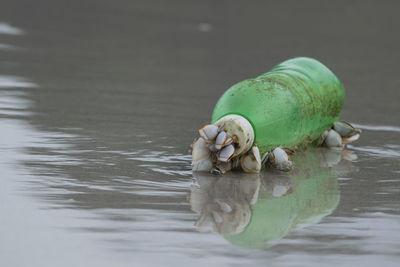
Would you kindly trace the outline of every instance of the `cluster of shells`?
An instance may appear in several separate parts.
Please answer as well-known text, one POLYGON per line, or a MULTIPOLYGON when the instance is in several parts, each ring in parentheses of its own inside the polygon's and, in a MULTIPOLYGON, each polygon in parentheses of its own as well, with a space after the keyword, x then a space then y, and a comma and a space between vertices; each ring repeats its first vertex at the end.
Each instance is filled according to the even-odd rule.
POLYGON ((262 166, 264 165, 284 171, 289 171, 293 165, 290 160, 287 152, 293 153, 293 151, 279 147, 264 154, 262 158, 260 156, 260 152, 257 146, 253 145, 249 151, 239 155, 235 155, 238 143, 237 136, 230 136, 225 129, 224 124, 220 127, 210 124, 209 124, 199 129, 200 138, 194 141, 191 147, 192 151, 192 171, 210 171, 216 174, 222 174, 232 169, 241 169, 248 173, 256 173, 260 172, 262 166))
MULTIPOLYGON (((254 144, 246 153, 237 154, 239 145, 239 141, 237 136, 230 136, 224 125, 220 126, 209 124, 198 130, 200 137, 191 145, 192 153, 192 171, 209 171, 216 174, 223 174, 233 169, 241 169, 246 172, 251 173, 258 173, 265 164, 267 167, 289 172, 293 167, 293 163, 288 156, 296 152, 288 148, 278 147, 265 153, 261 159, 259 148, 254 144)), ((334 149, 338 149, 342 150, 346 144, 357 140, 360 136, 361 130, 356 128, 349 123, 342 121, 338 121, 328 130, 323 133, 319 141, 319 145, 334 149)))
POLYGON ((219 127, 212 124, 207 124, 198 131, 200 136, 192 145, 192 167, 193 171, 210 171, 214 173, 224 173, 232 169, 241 167, 245 172, 259 172, 261 168, 261 163, 260 154, 257 147, 255 145, 249 152, 235 156, 236 147, 238 143, 237 136, 230 136, 225 129, 224 125, 219 127))
POLYGON ((329 148, 339 149, 343 149, 346 144, 353 142, 359 139, 361 132, 361 130, 355 127, 349 123, 344 121, 336 121, 330 130, 324 131, 321 137, 319 145, 325 146, 329 148))

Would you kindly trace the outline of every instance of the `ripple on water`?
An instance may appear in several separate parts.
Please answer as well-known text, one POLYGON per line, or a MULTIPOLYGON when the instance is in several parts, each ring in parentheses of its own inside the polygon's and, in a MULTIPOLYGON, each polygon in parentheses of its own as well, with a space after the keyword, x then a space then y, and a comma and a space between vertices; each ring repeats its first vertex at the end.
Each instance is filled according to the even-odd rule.
POLYGON ((396 126, 391 126, 373 125, 368 125, 352 124, 356 127, 364 130, 375 131, 383 131, 396 132, 400 132, 400 127, 396 126))
POLYGON ((173 154, 166 151, 142 151, 139 156, 131 157, 128 159, 140 162, 144 162, 146 164, 140 164, 140 166, 147 168, 154 172, 156 172, 170 176, 177 176, 186 177, 192 174, 190 165, 191 159, 191 155, 185 154, 179 154, 177 153, 173 154))
POLYGON ((15 27, 16 26, 11 26, 11 25, 5 22, 0 22, 0 34, 13 35, 21 35, 25 32, 19 28, 15 27))
POLYGON ((368 146, 362 146, 349 145, 348 147, 353 150, 357 151, 366 152, 371 155, 380 157, 385 158, 399 158, 400 156, 400 150, 396 150, 392 148, 399 148, 395 145, 389 145, 380 147, 368 146))

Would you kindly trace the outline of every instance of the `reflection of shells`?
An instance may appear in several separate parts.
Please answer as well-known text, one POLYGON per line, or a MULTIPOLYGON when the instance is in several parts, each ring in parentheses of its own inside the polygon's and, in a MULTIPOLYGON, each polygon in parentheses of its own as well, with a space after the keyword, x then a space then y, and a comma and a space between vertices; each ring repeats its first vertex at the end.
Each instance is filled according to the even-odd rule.
POLYGON ((199 138, 193 143, 192 148, 192 170, 195 171, 208 171, 212 169, 213 164, 210 157, 210 152, 204 139, 203 138, 199 138))
POLYGON ((257 198, 260 181, 258 175, 247 175, 242 173, 238 176, 233 175, 230 177, 217 177, 201 173, 194 173, 196 180, 200 186, 191 185, 191 192, 190 201, 192 210, 200 214, 195 226, 200 231, 204 231, 210 224, 214 231, 223 234, 233 234, 243 231, 249 222, 251 217, 251 210, 257 198))
POLYGON ((251 212, 250 205, 242 199, 241 202, 234 202, 234 212, 230 213, 213 212, 214 218, 214 231, 218 232, 218 233, 223 235, 228 234, 234 234, 242 232, 249 222, 251 217, 251 212), (217 217, 214 216, 217 214, 217 217))
POLYGON ((346 149, 342 150, 341 150, 322 149, 320 152, 322 156, 321 166, 324 167, 333 167, 340 164, 342 161, 346 162, 346 161, 350 162, 354 161, 358 159, 357 155, 352 151, 346 149))
POLYGON ((326 149, 325 153, 323 153, 324 159, 321 163, 321 166, 324 167, 331 167, 338 164, 341 160, 342 159, 341 154, 342 151, 338 150, 334 150, 326 149))
POLYGON ((263 182, 263 186, 265 191, 270 195, 277 197, 285 196, 293 192, 294 192, 294 185, 292 180, 288 177, 284 175, 280 174, 268 174, 270 175, 264 177, 263 182))

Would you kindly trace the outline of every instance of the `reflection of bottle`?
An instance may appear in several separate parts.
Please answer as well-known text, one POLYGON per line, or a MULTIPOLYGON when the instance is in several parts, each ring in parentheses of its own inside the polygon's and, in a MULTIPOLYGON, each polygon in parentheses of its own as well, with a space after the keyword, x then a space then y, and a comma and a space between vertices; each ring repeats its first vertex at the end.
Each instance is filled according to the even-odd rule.
POLYGON ((209 174, 201 173, 194 173, 197 183, 191 186, 191 192, 190 201, 192 210, 200 214, 199 218, 195 224, 198 230, 204 230, 207 226, 211 226, 215 232, 223 235, 228 234, 233 234, 242 232, 249 222, 251 217, 253 206, 257 199, 260 185, 260 179, 258 174, 241 174, 237 178, 234 174, 229 177, 216 177, 209 174))
POLYGON ((241 246, 250 247, 263 247, 271 245, 271 241, 280 239, 289 233, 290 230, 299 225, 305 224, 316 223, 329 214, 337 207, 340 197, 340 193, 336 175, 331 169, 322 167, 328 163, 324 162, 325 158, 324 154, 330 151, 323 149, 307 151, 294 156, 293 159, 297 167, 293 172, 284 174, 279 172, 266 172, 262 180, 262 189, 260 189, 258 201, 254 206, 251 220, 245 229, 240 233, 233 235, 224 235, 224 237, 233 243, 241 246))
MULTIPOLYGON (((315 140, 321 136, 322 132, 332 126, 340 115, 344 97, 344 89, 342 84, 330 70, 318 61, 310 58, 295 58, 281 63, 265 74, 258 77, 240 82, 234 85, 223 94, 216 105, 212 117, 212 123, 215 123, 224 116, 233 114, 240 115, 249 121, 252 127, 246 127, 244 131, 254 131, 254 138, 262 153, 278 146, 292 147, 315 140)), ((251 143, 246 143, 246 151, 251 147, 251 143)), ((242 137, 239 132, 238 137, 242 137)))
POLYGON ((350 162, 358 157, 349 151, 334 151, 321 148, 309 149, 292 157, 297 167, 290 172, 281 172, 273 170, 263 172, 263 177, 258 174, 248 174, 233 172, 226 176, 215 176, 205 173, 193 173, 196 182, 191 187, 190 204, 193 211, 200 215, 195 225, 200 232, 210 225, 212 229, 234 244, 247 247, 267 247, 272 245, 271 241, 283 238, 292 229, 301 225, 315 223, 331 213, 337 207, 340 197, 339 185, 336 178, 338 174, 345 175, 350 171, 357 171, 350 162))

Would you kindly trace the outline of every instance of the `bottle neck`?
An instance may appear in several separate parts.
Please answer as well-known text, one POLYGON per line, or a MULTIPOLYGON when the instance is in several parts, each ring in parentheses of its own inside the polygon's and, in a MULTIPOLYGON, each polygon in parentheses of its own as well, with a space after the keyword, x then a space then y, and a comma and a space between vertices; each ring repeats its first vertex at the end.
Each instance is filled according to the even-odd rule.
POLYGON ((233 138, 236 144, 236 148, 234 156, 240 155, 250 150, 255 140, 254 141, 255 136, 253 127, 247 119, 239 115, 230 114, 232 115, 227 115, 221 118, 213 124, 219 127, 224 125, 225 129, 229 135, 233 138))

